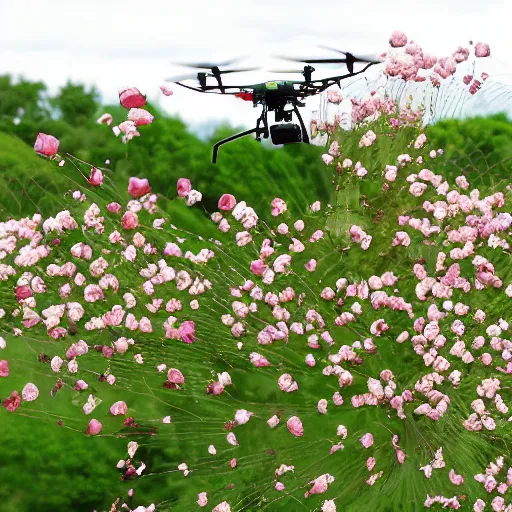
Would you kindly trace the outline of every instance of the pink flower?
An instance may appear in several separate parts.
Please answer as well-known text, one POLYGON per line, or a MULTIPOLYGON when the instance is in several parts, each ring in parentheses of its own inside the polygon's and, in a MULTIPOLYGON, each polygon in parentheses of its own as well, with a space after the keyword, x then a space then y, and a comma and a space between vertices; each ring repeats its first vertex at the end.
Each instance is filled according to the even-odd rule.
POLYGON ((134 198, 138 198, 143 196, 151 192, 151 188, 147 178, 142 179, 134 177, 130 177, 129 182, 128 189, 128 193, 134 198))
POLYGON ((283 255, 278 256, 275 261, 274 260, 273 267, 274 271, 278 273, 282 273, 285 271, 286 267, 290 265, 291 261, 291 256, 286 254, 281 254, 283 255))
POLYGON ((269 361, 263 356, 257 353, 253 352, 252 352, 249 357, 250 357, 250 361, 254 366, 259 367, 266 367, 271 365, 269 361))
POLYGON ((92 419, 89 423, 86 432, 89 435, 96 435, 100 433, 102 429, 103 425, 97 420, 96 419, 92 419))
POLYGON ((9 365, 7 360, 0 360, 0 377, 8 377, 9 375, 9 365))
POLYGON ((488 57, 490 56, 490 48, 488 44, 480 42, 477 42, 475 46, 475 56, 479 58, 488 57))
POLYGON ((389 38, 389 43, 391 46, 396 48, 405 46, 407 43, 407 37, 405 33, 400 31, 394 31, 391 35, 390 40, 389 38))
POLYGON ((197 502, 200 507, 203 507, 207 505, 208 501, 206 492, 202 492, 198 494, 198 497, 197 502))
POLYGON ((423 133, 421 133, 417 138, 415 141, 414 146, 417 149, 422 148, 425 143, 427 140, 426 135, 423 133))
POLYGON ((89 184, 93 185, 94 186, 99 186, 102 184, 103 180, 103 176, 102 172, 98 169, 94 167, 91 170, 89 180, 88 179, 89 184))
POLYGON ((56 154, 58 150, 59 146, 59 140, 53 136, 42 133, 39 133, 35 142, 34 147, 35 152, 47 156, 52 156, 56 154))
POLYGON ((213 382, 208 385, 206 390, 207 394, 212 394, 216 396, 222 394, 224 391, 224 387, 221 383, 214 381, 216 382, 213 382))
POLYGON ((327 153, 326 153, 322 155, 322 159, 323 161, 326 165, 330 165, 334 160, 334 157, 330 155, 327 153))
POLYGON ((131 211, 126 211, 122 218, 122 227, 125 229, 133 229, 137 228, 138 224, 138 218, 137 214, 131 211))
POLYGON ((173 384, 178 385, 184 384, 185 380, 185 379, 181 371, 175 368, 171 368, 168 372, 168 373, 167 377, 169 382, 173 384))
POLYGON ((380 336, 383 332, 388 330, 389 326, 385 323, 384 319, 380 319, 373 322, 370 327, 370 331, 372 335, 380 336))
POLYGON ((312 488, 303 495, 307 499, 309 495, 320 494, 325 493, 328 489, 328 485, 334 481, 334 477, 329 474, 325 474, 308 483, 313 484, 312 488))
POLYGON ((386 165, 385 172, 385 179, 391 182, 395 181, 397 176, 397 167, 395 166, 390 165, 386 165))
POLYGON ((138 108, 131 108, 128 114, 128 120, 133 121, 136 126, 151 124, 154 119, 154 116, 144 109, 138 108))
POLYGON ((97 123, 101 124, 105 124, 109 126, 111 125, 113 118, 109 113, 104 113, 97 119, 97 123))
POLYGON ((374 442, 374 439, 372 434, 370 433, 368 433, 363 436, 360 439, 361 444, 365 447, 363 448, 368 448, 372 446, 374 442))
POLYGON ((32 296, 33 294, 31 289, 30 286, 26 285, 21 285, 23 286, 17 286, 15 292, 16 297, 18 301, 19 302, 32 296))
POLYGON ((250 267, 252 273, 256 275, 261 275, 268 269, 268 265, 265 264, 263 260, 259 259, 260 260, 255 260, 251 262, 251 266, 250 267))
POLYGON ((77 380, 77 381, 74 388, 77 391, 88 389, 89 386, 88 385, 85 381, 80 379, 81 380, 77 380))
POLYGON ((179 328, 178 332, 182 340, 186 343, 192 343, 196 341, 195 332, 195 323, 192 321, 183 321, 179 328))
POLYGON ((457 475, 454 470, 455 469, 451 469, 449 473, 449 478, 451 482, 455 485, 461 485, 464 481, 464 479, 462 475, 457 475))
POLYGON ((110 213, 114 213, 116 214, 120 212, 122 208, 120 204, 115 202, 112 202, 107 205, 107 209, 110 213))
POLYGON ((271 213, 273 216, 277 216, 283 213, 287 210, 287 206, 285 201, 279 198, 276 198, 272 201, 271 206, 273 207, 271 213))
POLYGON ((123 139, 123 143, 125 143, 129 140, 136 136, 140 136, 140 134, 137 130, 134 121, 128 120, 119 124, 117 128, 118 134, 122 132, 124 134, 123 139))
POLYGON ((343 99, 343 98, 340 92, 336 91, 328 91, 327 96, 328 101, 332 103, 339 104, 343 99))
POLYGON ((315 271, 317 264, 316 260, 312 259, 311 259, 304 265, 307 271, 311 272, 315 271))
POLYGON ((127 406, 125 402, 123 401, 118 401, 113 404, 110 408, 110 413, 113 415, 125 415, 127 412, 127 406))
POLYGON ((326 414, 327 412, 328 403, 326 399, 321 399, 317 404, 317 410, 322 414, 326 414))
POLYGON ((234 433, 232 432, 231 432, 227 434, 226 438, 229 444, 233 445, 234 446, 238 446, 239 444, 234 433))
POLYGON ((224 501, 220 503, 211 511, 214 512, 231 512, 231 509, 229 504, 225 501, 224 501))
POLYGON ((289 374, 284 374, 279 377, 278 382, 279 387, 282 391, 289 392, 293 392, 297 390, 298 390, 298 385, 296 381, 293 381, 292 376, 289 374))
POLYGON ((14 412, 18 408, 21 403, 22 399, 18 392, 17 391, 13 391, 9 397, 3 401, 3 405, 8 412, 14 412))
MULTIPOLYGON (((165 96, 169 96, 173 95, 173 91, 168 84, 164 84, 160 86, 161 93, 162 92, 165 96)), ((202 504, 201 506, 203 506, 202 504)))
POLYGON ((248 422, 250 418, 255 414, 244 409, 241 409, 236 411, 234 419, 236 425, 242 425, 248 422))
POLYGON ((170 243, 167 243, 164 249, 164 255, 181 257, 182 256, 182 252, 180 248, 177 244, 168 242, 170 243))
POLYGON ((178 196, 182 197, 186 197, 188 195, 192 188, 190 180, 186 178, 179 178, 177 182, 177 190, 178 196))
POLYGON ((232 209, 233 209, 236 204, 236 200, 234 196, 230 194, 223 194, 219 200, 218 204, 218 208, 221 210, 228 211, 232 209))
POLYGON ((143 332, 147 333, 151 333, 153 329, 152 330, 152 325, 150 320, 146 317, 142 317, 140 320, 139 325, 139 329, 143 332))
POLYGON ((127 88, 119 88, 119 97, 120 103, 123 107, 128 108, 136 108, 144 106, 146 103, 146 98, 138 89, 133 87, 131 88, 125 87, 127 88))
POLYGON ((295 436, 298 437, 302 437, 304 432, 302 423, 299 417, 295 416, 293 416, 288 419, 287 423, 287 427, 290 433, 295 436))
POLYGON ((427 189, 427 185, 423 183, 418 182, 414 182, 410 185, 409 192, 409 193, 416 197, 420 197, 424 192, 427 189))

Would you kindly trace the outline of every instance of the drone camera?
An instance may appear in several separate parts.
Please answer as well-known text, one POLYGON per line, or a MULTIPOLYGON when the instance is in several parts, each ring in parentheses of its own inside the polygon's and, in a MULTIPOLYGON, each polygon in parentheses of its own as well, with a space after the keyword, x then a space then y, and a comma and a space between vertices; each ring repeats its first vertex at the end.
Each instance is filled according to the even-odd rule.
POLYGON ((287 123, 285 124, 280 124, 274 125, 270 127, 270 132, 272 143, 275 145, 298 143, 302 142, 302 132, 300 126, 296 124, 292 123, 287 123))

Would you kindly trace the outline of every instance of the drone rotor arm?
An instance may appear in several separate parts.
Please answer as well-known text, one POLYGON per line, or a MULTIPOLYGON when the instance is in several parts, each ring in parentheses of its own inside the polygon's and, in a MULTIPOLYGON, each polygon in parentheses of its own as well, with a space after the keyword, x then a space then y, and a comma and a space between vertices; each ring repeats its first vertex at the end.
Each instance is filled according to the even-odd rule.
MULTIPOLYGON (((336 84, 341 88, 341 81, 347 78, 353 77, 358 75, 366 71, 370 66, 374 65, 374 61, 366 65, 363 69, 359 71, 354 73, 350 73, 334 77, 330 77, 322 80, 327 82, 318 87, 320 93, 321 92, 326 89, 332 85, 336 84)), ((314 84, 313 82, 313 86, 315 86, 314 84)))

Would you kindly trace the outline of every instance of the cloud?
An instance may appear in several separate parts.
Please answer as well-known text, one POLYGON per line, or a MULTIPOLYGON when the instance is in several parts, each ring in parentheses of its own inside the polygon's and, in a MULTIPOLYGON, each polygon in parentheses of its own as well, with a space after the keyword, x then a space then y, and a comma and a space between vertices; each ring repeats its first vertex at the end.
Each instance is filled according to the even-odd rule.
MULTIPOLYGON (((19 0, 2 5, 3 29, 0 33, 0 73, 23 74, 26 78, 45 81, 54 92, 68 80, 97 85, 106 101, 116 101, 118 86, 135 85, 170 113, 179 114, 182 119, 196 124, 220 119, 229 120, 234 124, 252 127, 259 112, 243 101, 212 95, 200 94, 174 87, 176 94, 164 99, 157 88, 165 77, 185 70, 171 63, 202 60, 221 60, 250 53, 254 57, 243 64, 258 64, 266 68, 287 66, 272 59, 272 55, 325 56, 328 52, 315 46, 322 44, 359 54, 379 53, 385 50, 390 33, 395 29, 402 29, 429 52, 440 55, 447 54, 471 38, 488 42, 495 58, 512 63, 509 51, 509 22, 512 6, 499 0, 431 0, 420 9, 408 0, 361 0, 352 3, 330 0, 314 3, 309 0, 222 0, 166 1, 148 0, 53 0, 47 3, 36 0, 19 0)), ((272 78, 263 71, 230 76, 229 80, 257 83, 272 78)), ((340 68, 326 68, 327 75, 340 68)))

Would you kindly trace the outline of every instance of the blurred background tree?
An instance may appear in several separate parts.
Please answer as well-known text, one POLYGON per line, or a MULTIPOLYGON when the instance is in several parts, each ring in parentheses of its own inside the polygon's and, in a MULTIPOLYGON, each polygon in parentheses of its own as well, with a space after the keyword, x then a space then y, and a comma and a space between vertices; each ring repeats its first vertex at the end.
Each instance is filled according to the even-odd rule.
MULTIPOLYGON (((115 182, 124 183, 129 176, 146 176, 156 191, 165 196, 174 195, 176 179, 187 176, 203 194, 205 209, 213 211, 219 196, 227 190, 259 208, 261 199, 285 191, 295 198, 295 207, 305 207, 305 191, 311 191, 320 199, 328 200, 330 192, 330 176, 320 158, 325 148, 302 144, 274 147, 265 141, 261 145, 249 136, 222 147, 217 166, 210 163, 213 143, 238 131, 240 127, 220 124, 205 141, 189 131, 184 121, 169 116, 150 103, 144 107, 156 117, 152 124, 140 128, 141 135, 125 145, 115 137, 108 126, 97 124, 96 119, 104 112, 110 112, 116 125, 126 119, 127 111, 119 105, 102 105, 97 88, 69 82, 50 98, 45 84, 21 79, 16 81, 9 75, 0 76, 0 131, 23 140, 29 148, 13 140, 4 139, 0 166, 15 165, 17 170, 15 176, 22 188, 34 178, 35 173, 48 173, 48 162, 34 157, 32 147, 39 132, 51 134, 59 139, 61 152, 69 153, 95 166, 109 169, 115 182)), ((486 168, 487 176, 507 174, 512 156, 512 124, 504 114, 468 120, 446 120, 426 128, 427 135, 433 144, 445 150, 448 164, 468 172, 476 168, 486 168)), ((44 198, 44 190, 33 188, 21 211, 29 214, 44 198)), ((51 182, 59 182, 53 170, 49 175, 51 182)), ((82 179, 77 171, 77 184, 82 179)))

